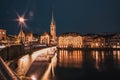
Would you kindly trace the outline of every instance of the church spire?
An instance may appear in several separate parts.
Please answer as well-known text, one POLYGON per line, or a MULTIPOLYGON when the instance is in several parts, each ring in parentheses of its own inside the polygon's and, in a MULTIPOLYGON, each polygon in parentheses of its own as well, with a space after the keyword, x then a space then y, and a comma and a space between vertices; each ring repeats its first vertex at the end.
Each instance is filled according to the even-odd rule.
POLYGON ((53 9, 52 12, 52 16, 51 25, 55 25, 54 14, 53 13, 53 9))
POLYGON ((54 19, 53 10, 52 11, 52 18, 50 26, 50 30, 51 40, 51 44, 56 44, 56 24, 54 19))

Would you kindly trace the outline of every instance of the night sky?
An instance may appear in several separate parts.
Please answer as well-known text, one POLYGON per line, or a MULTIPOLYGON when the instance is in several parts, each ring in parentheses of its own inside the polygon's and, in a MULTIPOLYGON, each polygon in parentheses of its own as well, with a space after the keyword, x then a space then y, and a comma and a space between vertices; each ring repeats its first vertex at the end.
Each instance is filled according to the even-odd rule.
POLYGON ((120 32, 120 0, 0 0, 0 28, 6 29, 8 34, 17 34, 19 31, 19 26, 17 21, 15 21, 13 20, 17 18, 17 14, 15 13, 19 13, 19 15, 23 15, 24 12, 25 14, 25 18, 30 19, 25 23, 27 24, 27 28, 24 28, 24 30, 31 31, 34 33, 42 34, 42 33, 46 31, 49 32, 49 26, 51 21, 52 9, 54 12, 54 17, 56 22, 57 30, 57 34, 60 34, 66 32, 72 32, 87 33, 91 33, 110 32, 120 32))

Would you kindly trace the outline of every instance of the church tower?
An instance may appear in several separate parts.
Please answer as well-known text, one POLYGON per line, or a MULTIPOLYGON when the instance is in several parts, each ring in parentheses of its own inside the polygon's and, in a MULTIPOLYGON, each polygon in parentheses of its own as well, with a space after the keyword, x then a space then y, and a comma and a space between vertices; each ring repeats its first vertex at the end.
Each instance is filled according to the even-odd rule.
POLYGON ((56 24, 54 19, 53 10, 52 13, 52 18, 50 26, 50 34, 52 38, 51 40, 54 42, 56 41, 56 24))

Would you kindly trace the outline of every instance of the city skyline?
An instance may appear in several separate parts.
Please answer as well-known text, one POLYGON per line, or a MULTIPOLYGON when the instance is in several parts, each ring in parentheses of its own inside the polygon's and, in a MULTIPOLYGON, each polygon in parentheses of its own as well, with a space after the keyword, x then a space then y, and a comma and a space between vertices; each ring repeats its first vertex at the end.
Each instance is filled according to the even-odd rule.
POLYGON ((29 19, 26 23, 28 27, 27 28, 23 28, 34 33, 42 34, 42 33, 47 31, 48 32, 50 28, 49 28, 50 26, 52 11, 54 12, 54 16, 56 23, 57 34, 60 34, 66 32, 71 32, 86 33, 90 33, 109 32, 119 32, 120 26, 119 20, 120 16, 119 13, 120 13, 119 9, 120 7, 118 3, 120 2, 117 0, 116 1, 112 0, 109 1, 105 0, 97 1, 91 0, 93 1, 85 0, 87 1, 79 0, 81 1, 77 0, 71 1, 73 0, 68 0, 64 1, 64 0, 59 1, 51 0, 46 1, 40 0, 39 1, 37 0, 36 1, 30 0, 25 1, 21 0, 22 1, 17 1, 13 0, 13 1, 2 0, 0 4, 1 9, 0 14, 0 28, 5 29, 6 29, 8 34, 18 34, 20 29, 20 27, 17 22, 16 22, 12 20, 17 18, 17 16, 16 12, 22 15, 25 13, 25 18, 29 19))

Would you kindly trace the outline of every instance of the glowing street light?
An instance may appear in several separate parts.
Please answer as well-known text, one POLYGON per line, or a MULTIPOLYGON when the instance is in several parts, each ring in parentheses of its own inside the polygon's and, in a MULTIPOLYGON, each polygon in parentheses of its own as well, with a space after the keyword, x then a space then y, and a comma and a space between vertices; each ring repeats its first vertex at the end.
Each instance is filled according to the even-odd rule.
POLYGON ((22 17, 19 18, 20 23, 24 23, 24 18, 22 17))
POLYGON ((19 16, 18 14, 18 19, 15 20, 18 21, 20 26, 22 27, 24 27, 22 26, 27 27, 26 23, 24 22, 28 20, 24 18, 24 14, 23 16, 19 16))
POLYGON ((19 22, 19 24, 21 28, 21 43, 23 43, 22 37, 23 39, 22 32, 22 25, 26 24, 25 23, 25 21, 24 17, 19 16, 18 20, 19 22))
POLYGON ((21 17, 19 14, 17 14, 18 18, 19 19, 15 19, 16 22, 17 20, 20 26, 20 30, 21 34, 20 32, 21 36, 21 42, 23 42, 22 39, 23 38, 22 33, 22 27, 27 27, 27 26, 25 22, 26 21, 29 19, 25 19, 23 14, 21 17))

